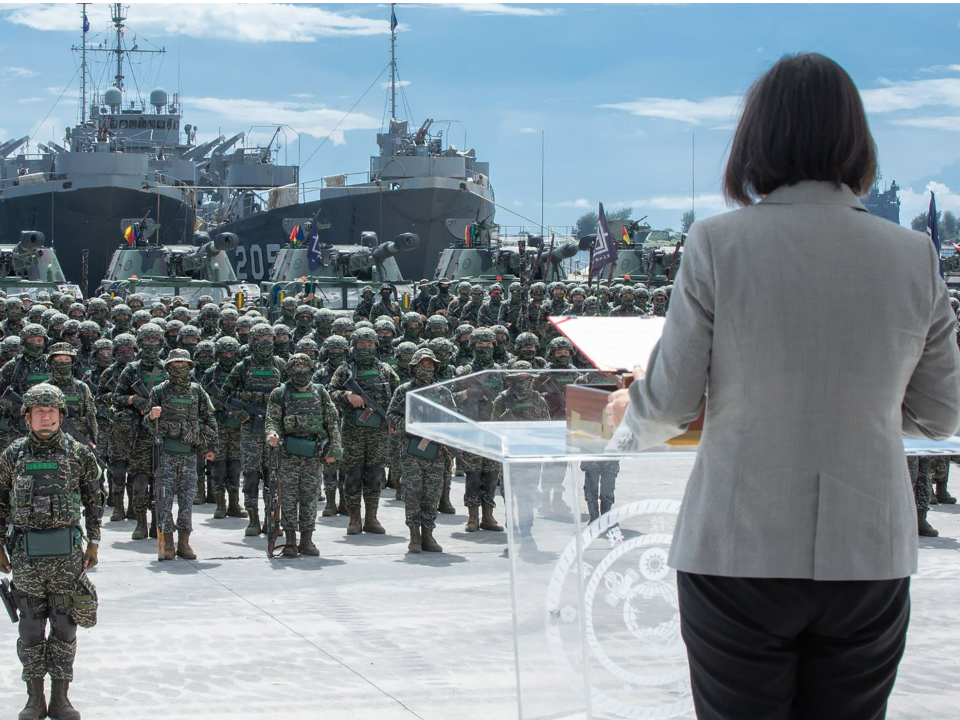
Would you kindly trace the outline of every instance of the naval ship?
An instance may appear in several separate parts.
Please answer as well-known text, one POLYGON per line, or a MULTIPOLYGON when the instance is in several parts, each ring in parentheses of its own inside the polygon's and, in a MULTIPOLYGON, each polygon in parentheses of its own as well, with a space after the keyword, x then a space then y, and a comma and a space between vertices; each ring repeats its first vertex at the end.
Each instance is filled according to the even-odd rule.
POLYGON ((428 119, 414 131, 407 120, 397 119, 396 20, 391 13, 391 75, 389 88, 391 115, 387 131, 376 134, 379 153, 370 157, 370 168, 363 182, 349 184, 345 175, 325 176, 318 198, 299 203, 296 185, 290 194, 277 178, 264 186, 269 189, 269 200, 265 202, 255 188, 257 178, 240 176, 239 169, 227 186, 233 188, 222 202, 200 203, 200 219, 210 232, 234 232, 241 240, 234 259, 239 277, 250 280, 267 280, 278 250, 289 239, 282 222, 291 217, 316 218, 315 227, 330 226, 320 232, 320 241, 328 244, 357 245, 361 232, 374 231, 382 242, 411 231, 420 237, 419 249, 396 257, 405 279, 433 277, 441 252, 454 242, 463 240, 468 229, 493 227, 495 214, 494 191, 489 179, 489 163, 478 161, 474 150, 460 150, 448 144, 445 148, 442 133, 430 134, 435 121, 428 119))

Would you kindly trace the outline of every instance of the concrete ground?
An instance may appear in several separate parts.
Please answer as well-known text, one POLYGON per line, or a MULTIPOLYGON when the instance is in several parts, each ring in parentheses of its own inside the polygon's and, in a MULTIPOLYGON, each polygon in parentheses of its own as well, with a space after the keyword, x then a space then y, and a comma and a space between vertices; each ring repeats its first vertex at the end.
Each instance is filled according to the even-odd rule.
MULTIPOLYGON (((442 554, 407 555, 402 503, 385 499, 380 516, 388 535, 345 536, 346 517, 319 519, 315 539, 322 557, 287 561, 266 559, 264 538, 243 538, 244 519, 212 520, 213 505, 195 507, 192 544, 200 560, 157 563, 155 541, 130 541, 133 522, 105 523, 100 564, 91 574, 100 595, 99 625, 80 632, 73 700, 86 719, 106 720, 163 717, 167 720, 198 719, 323 718, 327 720, 507 720, 518 717, 507 533, 464 533, 465 513, 440 517, 436 535, 446 551, 442 554)), ((958 717, 960 695, 954 687, 960 664, 960 521, 960 505, 933 507, 930 519, 942 537, 921 542, 920 571, 913 583, 913 614, 907 649, 888 716, 903 720, 958 717)), ((623 473, 618 488, 618 506, 640 496, 679 499, 690 461, 660 461, 656 475, 623 473)), ((14 717, 26 698, 15 651, 16 626, 0 623, 0 719, 14 717)), ((531 707, 529 717, 577 717, 576 712, 543 714, 531 707)), ((455 478, 454 499, 462 497, 462 478, 455 478)), ((539 564, 557 557, 541 547, 539 564)), ((564 499, 574 503, 568 479, 564 499)), ((537 517, 543 528, 556 520, 537 517)), ((617 717, 597 709, 594 717, 617 717)))

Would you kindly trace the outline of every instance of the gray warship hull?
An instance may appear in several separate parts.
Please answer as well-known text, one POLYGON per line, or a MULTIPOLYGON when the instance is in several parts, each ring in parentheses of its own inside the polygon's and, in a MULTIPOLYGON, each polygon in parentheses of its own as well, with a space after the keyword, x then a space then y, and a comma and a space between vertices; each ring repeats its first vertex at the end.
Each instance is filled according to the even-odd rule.
POLYGON ((88 289, 96 288, 107 269, 111 256, 122 240, 121 223, 123 219, 148 217, 158 221, 160 241, 173 244, 191 243, 196 219, 193 209, 184 202, 179 191, 175 196, 117 186, 92 186, 75 189, 64 189, 61 182, 58 186, 12 197, 8 190, 0 201, 0 238, 7 242, 17 240, 21 230, 37 230, 44 233, 48 244, 55 248, 66 278, 77 285, 82 283, 83 249, 88 250, 88 289))
POLYGON ((320 199, 257 213, 219 226, 216 232, 232 232, 238 235, 241 245, 233 254, 238 276, 247 280, 266 280, 278 251, 288 239, 282 223, 285 218, 316 218, 319 224, 329 223, 330 227, 321 231, 321 241, 337 245, 356 245, 362 231, 375 231, 380 241, 387 241, 402 233, 412 232, 420 237, 418 250, 398 255, 396 260, 404 277, 409 280, 433 277, 441 252, 454 241, 463 239, 465 226, 480 221, 493 222, 494 209, 492 191, 474 186, 467 190, 460 190, 461 181, 445 178, 410 179, 397 189, 381 189, 373 185, 323 188, 320 199))

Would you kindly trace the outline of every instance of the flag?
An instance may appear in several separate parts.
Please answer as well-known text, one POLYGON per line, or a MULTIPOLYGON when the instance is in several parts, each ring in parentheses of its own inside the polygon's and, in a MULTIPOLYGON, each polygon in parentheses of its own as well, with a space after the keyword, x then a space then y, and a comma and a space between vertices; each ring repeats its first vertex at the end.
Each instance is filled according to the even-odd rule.
POLYGON ((296 246, 303 237, 301 226, 298 224, 293 228, 289 237, 289 241, 296 246))
MULTIPOLYGON (((938 232, 937 221, 937 214, 934 194, 931 190, 931 196, 930 203, 927 215, 927 231, 935 247, 938 258, 940 258, 941 246, 938 232)), ((944 276, 944 269, 942 259, 939 259, 939 273, 942 279, 944 276)))
POLYGON ((311 272, 324 265, 319 234, 316 219, 313 220, 307 253, 308 264, 311 272))
POLYGON ((391 32, 395 31, 398 25, 398 22, 392 5, 391 7, 391 32))
POLYGON ((139 239, 139 234, 135 226, 131 225, 125 230, 124 235, 125 240, 127 241, 129 245, 134 246, 136 245, 139 239))
POLYGON ((84 15, 83 26, 83 33, 85 34, 90 31, 90 26, 89 19, 85 16, 84 15))
POLYGON ((602 203, 599 204, 597 238, 592 262, 590 268, 591 274, 612 263, 616 263, 618 256, 617 247, 610 234, 602 203))
POLYGON ((469 224, 465 226, 464 237, 465 235, 465 243, 468 248, 472 246, 472 242, 474 238, 474 230, 473 226, 469 224))
POLYGON ((625 224, 622 228, 622 240, 626 245, 630 245, 631 241, 630 236, 627 230, 625 224))

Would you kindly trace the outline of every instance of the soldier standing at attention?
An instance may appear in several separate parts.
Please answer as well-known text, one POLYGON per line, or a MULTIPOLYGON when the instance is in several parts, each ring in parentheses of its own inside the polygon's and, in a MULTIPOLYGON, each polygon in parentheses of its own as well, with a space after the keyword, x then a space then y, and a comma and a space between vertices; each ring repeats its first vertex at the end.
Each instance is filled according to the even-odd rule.
POLYGON ((97 394, 97 401, 106 408, 107 421, 104 433, 105 439, 104 445, 109 464, 109 483, 113 498, 112 505, 114 509, 110 517, 111 522, 133 519, 135 515, 132 506, 132 485, 126 485, 131 440, 135 435, 140 416, 134 408, 116 408, 114 401, 114 395, 122 370, 136 357, 137 345, 135 337, 128 333, 123 333, 114 338, 114 362, 104 370, 99 379, 97 394), (128 500, 129 514, 125 513, 124 506, 125 493, 128 500))
POLYGON ((237 517, 244 518, 249 517, 246 511, 239 503, 240 482, 242 463, 241 440, 241 423, 223 404, 225 397, 222 393, 222 388, 229 374, 239 361, 240 346, 234 337, 223 337, 216 341, 216 363, 204 373, 201 384, 211 397, 219 398, 215 405, 218 434, 215 452, 216 458, 211 471, 216 505, 213 518, 237 517))
POLYGON ((448 278, 441 278, 437 284, 438 293, 430 298, 426 315, 428 318, 433 315, 442 311, 446 316, 448 313, 448 307, 453 298, 449 291, 451 283, 448 278))
MULTIPOLYGON (((273 355, 273 328, 265 323, 260 323, 250 330, 251 354, 239 362, 233 369, 223 385, 223 396, 228 397, 235 393, 242 402, 262 407, 265 413, 268 398, 273 389, 280 385, 284 370, 283 361, 273 355)), ((261 526, 259 518, 259 498, 261 482, 267 469, 264 448, 264 418, 251 417, 241 421, 241 444, 243 475, 244 505, 249 515, 249 522, 245 532, 245 536, 256 536, 265 531, 265 525, 261 526)))
POLYGON ((317 556, 319 552, 312 540, 316 520, 318 492, 323 464, 331 466, 339 460, 341 453, 341 443, 338 413, 326 389, 311 382, 315 362, 305 354, 294 354, 286 364, 287 381, 272 391, 268 400, 266 424, 266 441, 272 447, 281 446, 279 479, 281 502, 281 516, 285 537, 284 557, 296 557, 298 548, 304 555, 317 556), (298 529, 301 534, 298 546, 296 535, 298 529))
POLYGON ((361 293, 361 299, 354 311, 352 318, 354 323, 362 320, 370 320, 370 316, 374 303, 374 293, 372 288, 368 285, 362 288, 361 293))
MULTIPOLYGON (((347 515, 344 493, 344 482, 339 470, 339 462, 323 466, 323 488, 326 504, 321 514, 324 517, 332 517, 339 514, 347 515), (338 504, 335 493, 339 487, 340 499, 338 504)), ((338 335, 332 335, 325 340, 323 344, 325 359, 318 367, 313 377, 313 382, 327 388, 336 369, 346 360, 349 350, 349 343, 338 335)))
POLYGON ((381 298, 372 307, 368 318, 371 322, 375 322, 379 317, 388 317, 395 323, 399 322, 402 312, 398 304, 391 299, 394 289, 391 285, 385 283, 380 286, 379 291, 381 298))
POLYGON ((73 419, 79 431, 83 432, 92 443, 97 443, 99 430, 96 418, 97 412, 91 391, 86 383, 75 378, 73 372, 77 354, 75 349, 68 343, 61 342, 51 346, 47 357, 51 370, 50 384, 55 385, 64 393, 68 417, 73 419))
MULTIPOLYGON (((444 483, 444 455, 442 446, 434 442, 406 433, 405 426, 406 396, 408 392, 428 386, 434 381, 438 360, 429 347, 416 350, 409 363, 413 379, 401 385, 394 392, 388 412, 391 423, 399 432, 401 439, 403 478, 403 500, 405 504, 405 516, 410 535, 408 551, 412 553, 427 552, 442 552, 442 548, 433 537, 440 499, 444 483)), ((451 409, 454 405, 452 395, 444 388, 437 388, 440 402, 451 409)))
POLYGON ((68 697, 76 651, 77 626, 91 627, 96 624, 97 594, 85 571, 98 563, 102 506, 99 482, 101 471, 92 452, 60 432, 60 423, 67 409, 62 391, 44 382, 30 388, 24 395, 23 410, 28 433, 0 453, 0 525, 3 535, 0 545, 0 572, 13 573, 11 595, 20 615, 17 649, 29 697, 19 720, 40 720, 48 715, 63 720, 80 720, 68 697), (44 697, 44 678, 49 673, 52 683, 49 708, 44 697), (84 551, 80 526, 82 507, 88 543, 84 551), (53 502, 53 496, 66 496, 70 502, 53 502), (48 620, 52 626, 49 635, 45 632, 48 620), (14 528, 8 537, 8 525, 14 528))
POLYGON ((164 489, 162 505, 157 508, 159 525, 164 533, 164 544, 162 560, 173 560, 175 555, 187 559, 197 559, 189 543, 192 526, 192 506, 197 483, 196 457, 199 450, 207 461, 213 461, 217 430, 213 408, 207 393, 191 379, 194 364, 186 350, 175 349, 170 352, 163 366, 168 379, 151 390, 149 400, 150 409, 142 424, 149 434, 155 427, 163 441, 162 463, 158 473, 164 489), (176 528, 178 539, 175 553, 173 542, 174 523, 172 511, 174 496, 178 505, 176 528))
POLYGON ((347 530, 348 536, 362 531, 377 534, 386 533, 377 518, 380 497, 390 445, 388 438, 394 433, 385 415, 371 407, 356 390, 360 389, 385 412, 399 381, 395 372, 376 358, 377 340, 376 333, 371 329, 362 328, 353 333, 351 339, 352 357, 335 371, 330 383, 330 394, 343 413, 341 434, 344 447, 342 465, 346 473, 345 482, 346 506, 350 520, 347 530), (360 520, 360 502, 362 496, 366 511, 362 528, 360 520))

